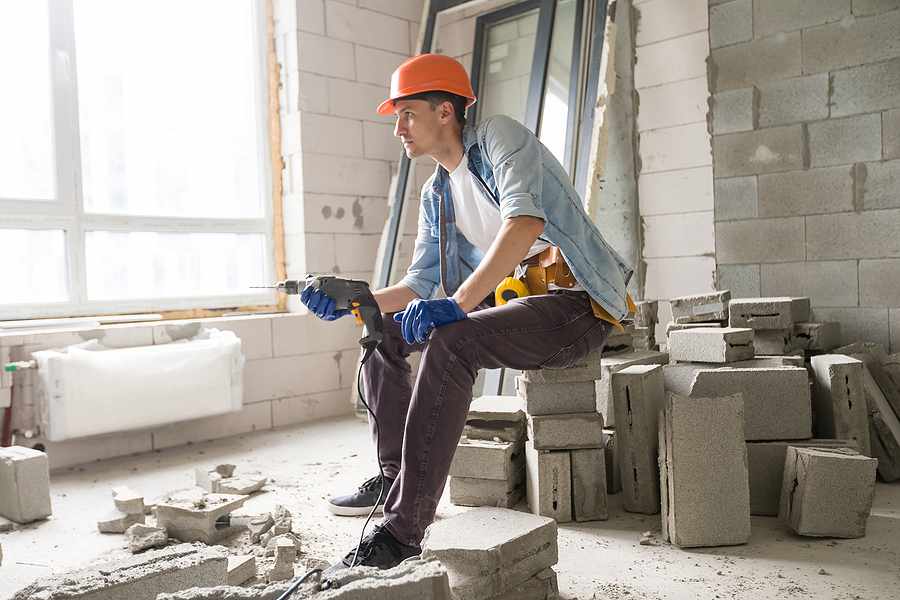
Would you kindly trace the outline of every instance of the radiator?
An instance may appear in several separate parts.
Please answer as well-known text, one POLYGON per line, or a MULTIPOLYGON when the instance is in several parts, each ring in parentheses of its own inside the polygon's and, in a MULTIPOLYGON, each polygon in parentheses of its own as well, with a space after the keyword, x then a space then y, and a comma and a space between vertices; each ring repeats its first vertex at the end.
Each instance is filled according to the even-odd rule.
POLYGON ((58 350, 37 351, 32 355, 38 363, 37 399, 40 426, 48 440, 55 441, 145 428, 241 410, 243 389, 242 374, 244 361, 240 340, 232 331, 203 330, 192 339, 162 345, 109 349, 94 341, 58 350))

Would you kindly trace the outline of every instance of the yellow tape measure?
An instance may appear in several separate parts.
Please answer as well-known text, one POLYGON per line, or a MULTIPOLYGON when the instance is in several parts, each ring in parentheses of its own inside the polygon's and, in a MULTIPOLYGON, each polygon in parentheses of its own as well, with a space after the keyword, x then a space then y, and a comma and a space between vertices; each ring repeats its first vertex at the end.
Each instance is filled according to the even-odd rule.
POLYGON ((362 305, 358 302, 352 300, 351 304, 353 308, 351 308, 351 313, 355 318, 357 325, 364 325, 364 321, 358 308, 362 305))
POLYGON ((495 291, 495 306, 501 306, 516 298, 521 298, 530 295, 529 289, 523 282, 516 278, 512 277, 506 277, 497 287, 495 291))

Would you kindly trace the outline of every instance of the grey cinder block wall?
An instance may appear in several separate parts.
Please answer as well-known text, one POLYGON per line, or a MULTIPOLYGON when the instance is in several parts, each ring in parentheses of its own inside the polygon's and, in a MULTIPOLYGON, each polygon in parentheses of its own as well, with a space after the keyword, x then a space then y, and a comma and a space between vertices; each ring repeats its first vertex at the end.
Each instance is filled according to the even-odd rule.
POLYGON ((713 154, 717 287, 732 290, 734 296, 779 295, 810 296, 816 320, 840 320, 846 342, 864 339, 900 350, 900 16, 900 0, 709 0, 709 41, 710 131, 713 137, 713 154))

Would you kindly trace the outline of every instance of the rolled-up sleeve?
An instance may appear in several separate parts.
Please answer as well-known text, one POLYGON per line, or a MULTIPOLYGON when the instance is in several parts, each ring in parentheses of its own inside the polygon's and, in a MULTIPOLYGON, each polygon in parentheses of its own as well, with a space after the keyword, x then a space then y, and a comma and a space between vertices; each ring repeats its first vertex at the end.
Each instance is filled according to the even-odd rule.
POLYGON ((419 297, 427 300, 433 296, 440 282, 440 255, 439 240, 436 234, 436 223, 429 217, 426 209, 425 194, 430 192, 430 187, 427 183, 423 188, 420 198, 420 206, 418 222, 418 230, 411 263, 400 283, 410 289, 419 297))
POLYGON ((484 124, 484 145, 488 160, 493 166, 493 171, 499 194, 501 218, 506 219, 522 216, 529 216, 547 220, 541 202, 542 177, 543 173, 540 145, 536 137, 520 123, 506 116, 499 115, 489 118, 484 124))

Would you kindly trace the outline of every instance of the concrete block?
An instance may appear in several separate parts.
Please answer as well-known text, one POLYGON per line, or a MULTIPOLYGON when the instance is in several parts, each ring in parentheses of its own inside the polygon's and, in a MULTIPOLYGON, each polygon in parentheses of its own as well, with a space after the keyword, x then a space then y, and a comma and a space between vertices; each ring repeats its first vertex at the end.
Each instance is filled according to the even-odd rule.
POLYGON ((201 541, 208 544, 213 544, 233 533, 235 529, 230 527, 217 529, 215 524, 218 518, 224 516, 241 507, 246 500, 246 496, 206 493, 196 489, 192 489, 174 493, 156 505, 157 525, 166 529, 169 536, 185 542, 201 541))
POLYGON ((886 159, 900 158, 900 109, 899 109, 884 112, 882 116, 883 122, 883 157, 886 159))
POLYGON ((559 591, 556 572, 552 569, 546 569, 525 582, 494 598, 491 600, 558 600, 559 591))
POLYGON ((126 486, 121 486, 112 489, 113 500, 117 510, 123 513, 130 514, 144 514, 145 509, 143 496, 126 486))
POLYGON ((731 327, 747 327, 755 330, 772 329, 792 329, 794 323, 808 321, 810 316, 810 301, 808 297, 770 297, 764 298, 737 299, 732 301, 729 307, 729 323, 731 327))
POLYGON ((809 440, 754 442, 747 442, 749 478, 750 506, 752 515, 767 516, 777 516, 780 502, 786 452, 788 446, 819 448, 844 448, 857 449, 851 440, 813 439, 809 440))
POLYGON ((808 124, 810 165, 814 167, 834 165, 849 165, 856 162, 880 160, 881 156, 881 121, 879 113, 816 122, 808 124))
POLYGON ((639 93, 640 110, 637 115, 637 129, 642 132, 655 129, 705 121, 709 107, 708 103, 709 93, 706 77, 698 77, 641 89, 639 93))
MULTIPOLYGON (((672 392, 684 395, 689 395, 697 372, 701 370, 707 370, 714 367, 706 363, 675 363, 663 366, 663 371, 664 389, 668 392, 672 392)), ((750 361, 741 361, 733 364, 743 364, 750 361)))
POLYGON ((97 521, 97 527, 99 532, 104 533, 111 533, 122 534, 130 527, 135 524, 143 524, 145 521, 145 516, 143 512, 130 514, 124 513, 117 510, 111 510, 97 521))
POLYGON ((724 363, 752 358, 754 354, 754 333, 752 329, 728 327, 730 328, 694 328, 671 332, 668 338, 668 347, 670 355, 673 361, 686 362, 724 363))
POLYGON ((664 417, 659 433, 660 486, 665 489, 661 501, 664 538, 680 547, 716 546, 747 543, 750 535, 750 511, 746 446, 743 442, 743 405, 740 394, 718 397, 686 397, 670 393, 666 401, 664 417))
POLYGON ((805 260, 806 254, 804 243, 804 217, 758 219, 717 223, 716 228, 716 239, 717 259, 719 264, 738 264, 799 261, 805 260))
POLYGON ((345 4, 328 2, 326 6, 326 31, 329 37, 340 39, 370 47, 377 48, 405 55, 409 53, 409 28, 406 20, 345 4))
POLYGON ((614 408, 612 401, 612 391, 611 382, 612 374, 633 365, 662 364, 669 364, 669 353, 654 351, 637 351, 629 353, 625 353, 603 358, 601 366, 602 370, 602 378, 596 382, 596 410, 603 415, 606 425, 613 428, 615 424, 614 408))
POLYGON ((623 504, 626 511, 655 515, 660 509, 658 465, 658 417, 665 404, 663 367, 659 365, 640 365, 627 368, 613 375, 613 393, 615 406, 623 492, 623 504))
POLYGON ((663 4, 645 8, 640 6, 637 10, 640 16, 637 20, 637 29, 635 33, 635 45, 640 46, 656 43, 660 41, 679 37, 698 31, 703 31, 708 28, 707 7, 705 1, 691 0, 686 0, 677 6, 663 4))
POLYGON ((728 304, 731 298, 730 290, 724 290, 711 293, 673 298, 670 301, 674 322, 679 323, 688 323, 718 321, 725 321, 728 317, 728 304))
POLYGON ((639 301, 635 303, 636 309, 634 320, 635 328, 652 328, 658 321, 658 301, 654 300, 652 301, 639 301))
POLYGON ((477 439, 510 442, 519 442, 525 438, 525 405, 523 400, 517 396, 482 396, 472 401, 462 436, 472 439, 477 439))
POLYGON ((458 445, 451 464, 449 475, 455 477, 463 477, 511 481, 522 468, 522 442, 496 442, 484 440, 474 440, 462 439, 458 445))
POLYGON ((829 118, 829 75, 824 73, 822 74, 765 83, 759 86, 758 127, 769 127, 829 118))
POLYGON ((753 40, 753 11, 752 0, 738 0, 736 1, 709 7, 709 23, 710 47, 713 49, 742 42, 753 40))
MULTIPOLYGON (((848 343, 863 339, 873 340, 887 347, 890 343, 889 332, 889 311, 885 308, 815 308, 815 315, 817 320, 839 321, 841 325, 841 343, 848 343)), ((832 353, 843 353, 836 350, 832 353)))
POLYGON ((859 16, 865 16, 894 10, 900 7, 900 0, 853 0, 853 14, 859 16))
POLYGON ((596 412, 579 413, 529 416, 528 421, 529 439, 536 450, 574 449, 581 448, 603 448, 603 416, 596 412))
POLYGON ((48 458, 45 453, 22 446, 0 447, 0 516, 19 523, 26 523, 48 517, 52 514, 49 486, 49 467, 48 458))
POLYGON ((833 354, 826 354, 811 357, 811 368, 814 379, 813 398, 814 430, 817 436, 825 438, 836 438, 852 440, 860 452, 867 456, 871 456, 871 448, 867 406, 863 378, 864 365, 861 361, 843 355, 833 354))
POLYGON ((682 211, 704 211, 713 209, 713 201, 712 166, 706 166, 690 169, 648 174, 643 172, 639 173, 638 182, 641 215, 666 214, 682 211))
POLYGON ((621 459, 616 438, 616 430, 610 429, 604 429, 604 449, 606 472, 606 484, 607 494, 616 494, 622 490, 621 469, 621 459))
POLYGON ((758 330, 754 332, 753 345, 755 355, 782 355, 789 354, 795 350, 795 344, 793 328, 789 329, 776 329, 758 330))
MULTIPOLYGON (((857 164, 854 168, 854 173, 857 184, 858 197, 857 202, 861 202, 865 210, 876 209, 896 208, 900 207, 900 196, 896 192, 900 184, 900 159, 882 162, 857 164)), ((883 127, 886 131, 888 124, 884 123, 883 127)))
POLYGON ((254 477, 242 477, 223 478, 218 485, 218 493, 236 495, 250 495, 262 489, 267 482, 267 478, 258 476, 254 477))
POLYGON ((446 570, 456 600, 485 600, 506 592, 556 564, 558 557, 556 524, 553 519, 505 509, 483 507, 471 510, 455 517, 439 520, 429 526, 422 541, 422 559, 438 559, 446 570))
POLYGON ((523 378, 529 383, 561 383, 593 381, 601 378, 601 357, 599 352, 592 352, 581 362, 568 368, 560 369, 549 369, 527 370, 523 371, 523 378))
POLYGON ((527 413, 531 415, 542 415, 581 412, 594 411, 597 403, 597 387, 594 381, 590 381, 559 383, 537 383, 526 380, 524 376, 518 376, 516 380, 516 389, 518 394, 525 402, 527 413))
POLYGON ((712 131, 716 135, 753 130, 757 122, 756 107, 756 92, 754 87, 723 91, 712 96, 711 104, 713 117, 712 121, 713 125, 712 131))
MULTIPOLYGON (((752 218, 758 217, 758 201, 757 180, 755 176, 744 177, 722 178, 715 180, 715 220, 719 221, 752 218)), ((743 294, 735 292, 738 297, 743 294)), ((721 286, 727 290, 727 285, 721 286)))
POLYGON ((601 448, 575 450, 571 450, 572 498, 573 516, 575 521, 580 522, 602 520, 608 519, 606 470, 605 461, 605 450, 601 448))
POLYGON ((254 555, 244 555, 240 556, 229 556, 227 560, 227 569, 226 584, 230 586, 238 586, 255 577, 257 573, 256 568, 256 561, 254 555))
POLYGON ((761 293, 753 296, 808 296, 812 307, 823 306, 854 306, 858 304, 858 260, 832 261, 811 261, 770 264, 765 264, 760 266, 761 282, 761 293))
POLYGON ((711 90, 715 92, 758 85, 769 81, 785 79, 801 75, 801 32, 794 32, 712 50, 709 56, 711 90))
POLYGON ((153 550, 125 560, 99 565, 82 570, 47 576, 41 578, 12 596, 12 600, 32 600, 37 598, 83 600, 155 600, 158 594, 172 593, 189 588, 221 585, 225 582, 227 561, 225 548, 181 544, 160 550, 153 550))
POLYGON ((900 259, 883 259, 881 260, 861 260, 859 267, 860 306, 895 306, 900 298, 900 259))
POLYGON ((706 59, 709 55, 709 37, 706 31, 697 32, 672 39, 637 47, 634 74, 634 84, 637 89, 706 76, 706 59), (671 56, 678 56, 683 59, 673 63, 671 56))
POLYGON ((801 354, 799 355, 758 356, 745 361, 738 361, 727 366, 730 368, 766 368, 789 367, 796 367, 805 368, 805 357, 801 354))
POLYGON ((897 108, 900 104, 900 59, 895 59, 887 62, 856 67, 836 72, 832 76, 831 116, 841 116, 897 108))
POLYGON ((761 295, 761 286, 760 265, 718 265, 716 271, 716 286, 725 289, 729 289, 735 297, 745 297, 750 296, 755 297, 761 295))
POLYGON ((854 179, 851 167, 841 166, 759 176, 758 212, 760 217, 777 217, 849 211, 854 210, 854 179))
POLYGON ((806 368, 780 367, 764 369, 743 369, 727 368, 712 370, 697 370, 689 396, 701 398, 741 393, 743 397, 744 432, 748 441, 787 439, 808 439, 812 437, 812 421, 809 383, 806 368))
POLYGON ((667 215, 643 216, 644 244, 643 251, 646 258, 665 258, 672 255, 689 256, 698 256, 714 251, 714 215, 712 210, 698 213, 683 213, 667 215), (689 236, 682 235, 687 230, 693 231, 693 235, 689 236))
POLYGON ((451 503, 460 506, 490 506, 502 508, 513 508, 525 496, 524 467, 517 483, 511 486, 509 481, 473 478, 450 477, 449 486, 451 503))
POLYGON ((794 338, 796 347, 807 351, 817 351, 826 352, 838 346, 841 338, 841 323, 832 321, 819 323, 811 322, 803 322, 795 323, 794 328, 794 338))
POLYGON ((795 532, 804 536, 855 538, 863 537, 874 497, 877 460, 846 449, 827 449, 799 448, 788 446, 786 454, 779 512, 779 518, 795 532))
POLYGON ((900 14, 893 12, 887 14, 863 18, 850 18, 839 22, 812 28, 803 32, 803 73, 812 73, 828 71, 836 71, 845 67, 875 63, 897 57, 900 52, 900 14))
POLYGON ((779 33, 809 28, 819 25, 839 21, 851 13, 850 0, 756 0, 754 4, 753 19, 755 36, 760 38, 779 33))
POLYGON ((805 168, 805 138, 803 125, 788 125, 780 127, 715 136, 713 140, 713 155, 717 158, 713 167, 716 178, 799 170, 805 168))
POLYGON ((710 151, 709 134, 706 122, 695 123, 640 132, 640 148, 642 163, 642 173, 646 173, 702 167, 713 164, 710 151))
POLYGON ((813 260, 880 258, 900 257, 900 237, 896 236, 896 232, 900 226, 900 210, 884 210, 826 215, 811 216, 806 218, 807 228, 806 232, 808 259, 813 260))
POLYGON ((653 351, 658 350, 658 345, 655 338, 655 326, 653 327, 636 327, 633 337, 633 345, 635 350, 648 351, 653 351))
POLYGON ((168 537, 165 529, 157 527, 148 526, 142 523, 135 523, 127 528, 124 533, 128 543, 129 552, 136 553, 153 548, 164 548, 168 542, 168 537))
POLYGON ((528 441, 525 446, 526 460, 526 487, 528 506, 532 513, 549 517, 560 523, 573 521, 571 485, 571 453, 566 451, 543 451, 535 449, 532 442, 528 441))

